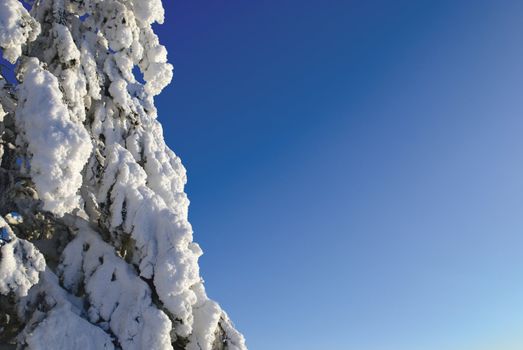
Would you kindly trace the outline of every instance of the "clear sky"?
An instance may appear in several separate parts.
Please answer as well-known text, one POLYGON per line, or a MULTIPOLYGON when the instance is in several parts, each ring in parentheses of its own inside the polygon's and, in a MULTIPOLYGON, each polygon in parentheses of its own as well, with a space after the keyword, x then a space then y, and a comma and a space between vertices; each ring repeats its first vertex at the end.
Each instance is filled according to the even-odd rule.
POLYGON ((157 99, 167 142, 183 160, 189 175, 190 219, 205 254, 200 260, 209 295, 220 302, 246 337, 250 350, 523 350, 523 2, 519 0, 376 1, 300 0, 165 0, 167 23, 157 28, 162 41, 167 47, 175 67, 175 80, 157 99))

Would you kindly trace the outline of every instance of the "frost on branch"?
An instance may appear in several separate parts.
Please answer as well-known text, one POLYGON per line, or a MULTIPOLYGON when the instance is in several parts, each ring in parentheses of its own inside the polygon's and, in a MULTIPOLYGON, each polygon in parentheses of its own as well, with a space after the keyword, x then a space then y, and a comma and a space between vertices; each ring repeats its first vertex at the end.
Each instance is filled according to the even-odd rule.
POLYGON ((166 146, 153 99, 171 82, 173 67, 167 60, 167 51, 151 27, 154 22, 163 23, 164 11, 160 0, 41 0, 33 2, 29 12, 16 0, 4 0, 0 5, 0 44, 5 58, 15 63, 17 82, 10 84, 0 75, 0 213, 8 220, 0 222, 9 234, 5 241, 0 240, 0 342, 35 349, 135 349, 246 350, 245 341, 219 305, 207 297, 198 265, 202 250, 193 240, 193 231, 188 219, 189 201, 184 191, 186 172, 179 158, 166 146), (142 72, 144 84, 134 78, 135 67, 142 72))

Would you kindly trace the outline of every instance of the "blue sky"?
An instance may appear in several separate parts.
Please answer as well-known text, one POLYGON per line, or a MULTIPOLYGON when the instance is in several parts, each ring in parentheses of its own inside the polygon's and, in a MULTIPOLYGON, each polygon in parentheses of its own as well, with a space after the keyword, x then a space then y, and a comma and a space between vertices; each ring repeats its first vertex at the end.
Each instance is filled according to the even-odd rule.
POLYGON ((523 117, 523 2, 515 0, 478 1, 374 0, 281 0, 277 1, 199 0, 165 0, 166 24, 155 27, 175 66, 175 80, 156 100, 168 144, 180 155, 189 173, 190 219, 205 254, 200 260, 209 295, 220 302, 243 333, 251 350, 523 350, 523 117))
POLYGON ((175 81, 156 99, 167 142, 183 160, 189 175, 190 216, 196 238, 206 253, 200 260, 209 295, 225 307, 253 350, 514 350, 523 348, 523 181, 523 20, 523 1, 338 1, 290 0, 270 1, 178 0, 165 2, 167 19, 157 30, 175 66, 175 81))

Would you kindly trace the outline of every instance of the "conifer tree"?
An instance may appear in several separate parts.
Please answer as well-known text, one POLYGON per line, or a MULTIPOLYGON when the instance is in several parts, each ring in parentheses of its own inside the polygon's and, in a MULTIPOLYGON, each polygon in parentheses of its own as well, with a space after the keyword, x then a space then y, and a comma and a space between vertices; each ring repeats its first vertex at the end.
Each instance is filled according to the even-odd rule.
POLYGON ((173 66, 167 62, 167 52, 150 25, 163 22, 164 10, 160 0, 36 0, 23 4, 18 0, 0 0, 0 46, 3 58, 15 66, 16 81, 8 81, 0 74, 0 225, 0 348, 57 349, 133 349, 246 350, 243 338, 217 303, 207 297, 198 266, 201 249, 193 240, 193 233, 188 218, 188 200, 184 190, 186 174, 180 159, 166 146, 153 100, 172 79, 173 66), (143 84, 135 76, 136 66, 143 77, 143 84))

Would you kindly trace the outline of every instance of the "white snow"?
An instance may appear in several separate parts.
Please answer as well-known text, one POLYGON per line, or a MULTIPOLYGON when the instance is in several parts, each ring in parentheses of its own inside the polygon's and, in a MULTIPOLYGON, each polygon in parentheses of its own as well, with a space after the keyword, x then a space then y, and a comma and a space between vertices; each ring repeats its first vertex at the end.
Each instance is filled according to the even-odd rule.
POLYGON ((113 247, 105 243, 83 223, 78 221, 79 234, 66 248, 63 254, 63 260, 60 266, 61 275, 65 288, 76 292, 82 283, 90 304, 88 312, 90 322, 105 325, 117 336, 120 343, 124 349, 172 349, 170 334, 172 326, 171 322, 165 313, 157 309, 152 303, 150 290, 147 284, 140 279, 131 267, 120 258, 115 255, 113 247))
POLYGON ((53 23, 53 33, 55 38, 56 48, 61 63, 68 63, 72 61, 78 61, 80 58, 80 52, 75 44, 70 31, 66 26, 57 23, 53 23))
POLYGON ((18 239, 14 235, 7 223, 0 217, 0 228, 7 228, 13 240, 10 242, 0 247, 0 293, 5 295, 12 294, 19 298, 27 295, 30 288, 39 282, 39 273, 45 269, 45 260, 42 254, 36 249, 34 245, 27 241, 18 239))
POLYGON ((114 102, 127 113, 130 113, 131 111, 129 107, 131 98, 128 92, 127 87, 127 82, 123 79, 115 79, 111 84, 109 88, 109 92, 113 98, 114 102))
POLYGON ((24 68, 23 82, 19 89, 19 104, 16 115, 17 126, 25 132, 24 140, 28 145, 28 149, 31 155, 30 166, 30 172, 40 198, 44 201, 44 208, 60 216, 79 207, 80 199, 78 191, 82 183, 81 172, 91 152, 92 147, 89 135, 82 125, 71 121, 67 107, 63 102, 63 96, 56 77, 42 68, 36 58, 31 58, 25 63, 24 68))
POLYGON ((146 93, 153 95, 151 96, 157 95, 171 82, 173 75, 173 66, 167 62, 167 51, 164 46, 159 44, 159 39, 153 31, 151 27, 146 27, 142 29, 140 39, 145 50, 144 58, 140 63, 140 68, 146 81, 145 88, 146 93))
POLYGON ((2 0, 0 3, 0 46, 3 50, 3 57, 10 62, 13 63, 19 58, 22 52, 22 47, 26 42, 35 40, 40 31, 40 24, 34 20, 23 6, 18 0, 2 0))
POLYGON ((197 296, 197 302, 194 306, 193 312, 194 320, 193 331, 189 338, 190 341, 186 350, 212 350, 212 346, 215 341, 216 331, 219 325, 226 335, 225 341, 229 350, 241 350, 246 348, 244 337, 234 328, 226 313, 220 307, 216 302, 208 299, 203 284, 199 283, 192 287, 197 296))
POLYGON ((187 221, 179 217, 167 207, 163 199, 146 186, 147 175, 127 150, 116 144, 109 152, 106 165, 106 169, 100 190, 98 199, 101 203, 106 201, 108 192, 110 194, 112 218, 111 223, 112 229, 122 225, 131 235, 135 242, 135 262, 139 267, 141 276, 148 278, 154 277, 154 282, 160 298, 169 311, 184 323, 177 330, 178 334, 186 336, 191 332, 192 318, 191 307, 196 301, 196 297, 190 287, 200 281, 197 259, 201 255, 201 251, 197 244, 192 242, 192 228, 187 221), (125 219, 122 214, 125 202, 125 219))
POLYGON ((60 287, 57 276, 47 269, 41 273, 40 282, 31 289, 26 297, 21 300, 18 306, 18 317, 27 324, 24 329, 18 336, 19 344, 24 345, 28 348, 41 350, 46 349, 83 349, 88 350, 113 349, 112 338, 103 329, 92 324, 82 317, 82 300, 73 296, 60 287))
POLYGON ((132 0, 133 8, 137 19, 147 24, 151 24, 155 21, 162 24, 164 20, 164 11, 161 0, 151 0, 147 1, 137 0, 132 0))
MULTIPOLYGON (((94 43, 90 44, 87 39, 82 42, 81 47, 81 63, 86 79, 88 90, 89 97, 97 100, 101 99, 100 88, 101 81, 97 73, 96 62, 95 58, 90 48, 94 43)), ((87 33, 85 37, 90 38, 91 42, 96 42, 98 37, 92 33, 87 33)))
POLYGON ((0 105, 0 122, 3 122, 4 121, 4 117, 5 117, 7 113, 4 110, 2 105, 0 105))
POLYGON ((189 338, 190 342, 189 346, 186 350, 212 350, 212 345, 215 339, 215 333, 222 314, 220 307, 216 302, 207 299, 202 284, 199 284, 192 289, 197 292, 198 302, 194 307, 193 314, 194 318, 193 331, 189 338))
POLYGON ((90 323, 73 312, 70 305, 61 305, 51 310, 46 317, 40 322, 36 328, 25 337, 25 341, 28 349, 35 350, 62 349, 103 350, 110 350, 114 349, 110 336, 97 327, 93 327, 90 323))
POLYGON ((83 122, 85 119, 85 97, 87 94, 87 81, 80 64, 81 53, 74 42, 72 35, 68 28, 58 23, 54 23, 52 31, 55 45, 53 47, 63 68, 58 77, 63 94, 64 101, 69 109, 69 115, 72 122, 83 122))
POLYGON ((103 7, 104 13, 101 29, 106 39, 108 40, 109 46, 112 50, 117 51, 128 48, 132 45, 136 28, 133 12, 129 11, 125 5, 117 1, 111 1, 109 2, 105 1, 98 5, 103 7))

